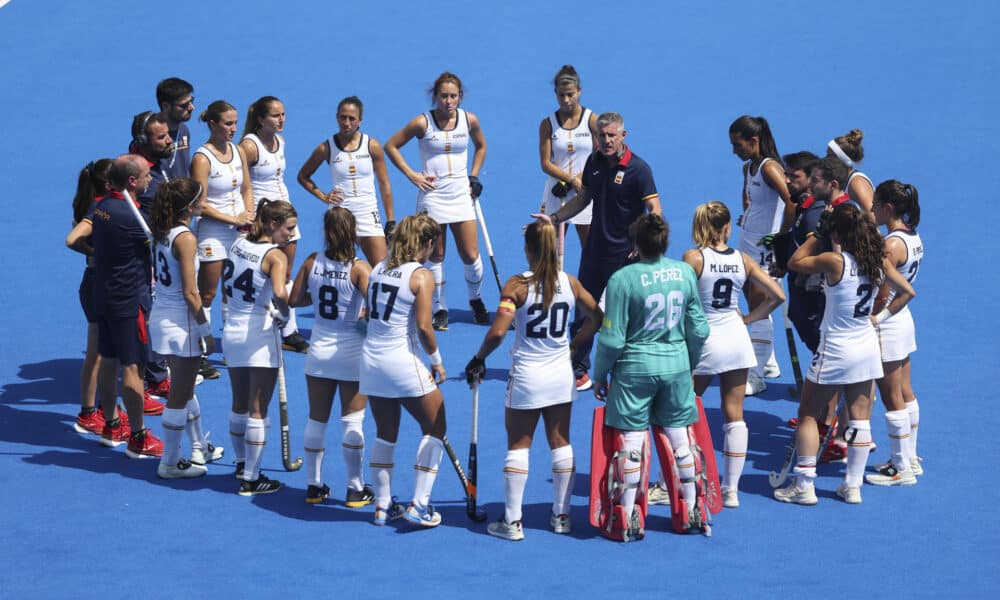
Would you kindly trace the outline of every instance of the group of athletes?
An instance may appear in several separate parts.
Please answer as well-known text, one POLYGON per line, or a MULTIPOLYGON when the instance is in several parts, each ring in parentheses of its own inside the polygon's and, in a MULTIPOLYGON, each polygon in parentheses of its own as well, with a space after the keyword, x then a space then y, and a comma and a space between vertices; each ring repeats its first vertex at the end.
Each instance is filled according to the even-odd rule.
POLYGON ((187 122, 194 113, 193 85, 178 78, 165 79, 157 88, 158 109, 134 116, 128 154, 89 162, 80 175, 68 245, 89 257, 79 295, 88 321, 88 352, 81 374, 81 411, 74 427, 111 447, 126 443, 129 457, 158 456, 160 478, 198 477, 224 453, 203 432, 195 385, 219 373, 205 359, 215 351, 210 313, 219 288, 223 294, 222 350, 233 390, 229 426, 240 496, 274 492, 282 485, 260 472, 270 404, 282 364, 282 349, 304 352, 310 413, 304 434, 307 503, 322 503, 331 493, 322 476, 327 423, 339 391, 348 507, 375 505, 375 525, 402 518, 425 528, 441 524, 429 498, 444 451, 445 407, 439 387, 446 377, 434 332, 449 328, 443 271, 446 231, 451 229, 463 268, 473 321, 491 327, 465 370, 470 386, 482 381, 486 359, 513 326, 516 335, 506 395, 505 513, 488 531, 507 540, 523 539, 521 507, 533 434, 541 417, 551 451, 554 497, 550 528, 567 534, 575 460, 569 437, 571 406, 578 392, 592 388, 608 405, 608 426, 619 430, 631 451, 651 424, 667 428, 689 506, 695 505, 690 449, 680 431, 698 419, 693 402, 718 374, 724 421, 724 505, 734 509, 749 436, 742 412, 745 395, 764 391, 763 378, 775 375, 771 313, 786 300, 780 278, 789 273, 789 315, 814 356, 801 391, 794 483, 774 492, 780 501, 812 505, 821 432, 836 425, 839 393, 848 411, 830 447, 846 445, 847 474, 837 493, 848 502, 857 502, 871 443, 870 418, 874 381, 885 405, 893 457, 866 477, 877 485, 911 485, 922 471, 915 445, 919 411, 910 383, 909 355, 916 347, 908 303, 922 253, 916 188, 891 180, 876 186, 854 167, 863 157, 859 130, 831 141, 825 159, 805 152, 780 157, 766 119, 744 115, 729 127, 733 152, 745 163, 740 248, 728 246, 733 224, 726 204, 711 201, 695 209, 692 248, 678 262, 665 258, 670 228, 662 218, 651 169, 625 143, 624 120, 616 113, 597 114, 582 106, 580 76, 567 64, 553 78, 559 108, 539 126, 540 164, 547 177, 541 209, 524 231, 526 270, 505 282, 493 324, 481 296, 483 274, 476 219, 486 144, 477 116, 461 108, 462 82, 445 71, 432 83, 432 104, 382 144, 362 131, 363 103, 355 96, 337 105, 338 131, 318 145, 298 173, 298 183, 324 204, 324 250, 312 253, 294 270, 299 221, 285 182, 284 105, 273 95, 258 99, 247 111, 242 139, 237 143, 238 110, 220 99, 200 114, 210 136, 192 155, 187 122), (402 407, 421 425, 412 500, 405 508, 392 493, 391 482, 402 407), (396 222, 385 156, 417 187, 416 213, 396 222), (582 248, 579 280, 562 270, 565 225, 574 224, 582 248), (365 482, 363 420, 369 405, 377 428, 365 482), (308 342, 297 331, 294 308, 312 306, 315 322, 308 342), (165 361, 170 380, 143 386, 144 366, 165 361), (162 442, 144 426, 143 414, 163 414, 162 442), (416 137, 420 169, 408 165, 400 149, 416 137), (311 179, 324 161, 330 166, 331 188, 311 179), (593 384, 588 375, 591 344, 600 327, 593 384), (117 406, 119 367, 124 411, 117 406), (181 456, 185 431, 192 451, 181 456), (741 292, 750 310, 739 310, 741 292))

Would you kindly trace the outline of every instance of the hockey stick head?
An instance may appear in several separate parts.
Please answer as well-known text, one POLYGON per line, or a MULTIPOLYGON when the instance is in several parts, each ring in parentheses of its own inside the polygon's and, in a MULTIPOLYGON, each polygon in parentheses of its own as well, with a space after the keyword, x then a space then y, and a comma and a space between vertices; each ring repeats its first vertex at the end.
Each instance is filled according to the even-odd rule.
POLYGON ((769 483, 772 488, 777 488, 784 484, 787 479, 788 472, 785 469, 781 472, 770 472, 768 477, 769 483))
POLYGON ((476 507, 474 505, 467 508, 467 515, 469 519, 475 522, 483 522, 487 520, 488 516, 485 510, 481 511, 477 511, 476 507))
POLYGON ((300 469, 303 463, 302 457, 297 457, 294 461, 286 458, 283 462, 284 467, 286 471, 296 471, 300 469))

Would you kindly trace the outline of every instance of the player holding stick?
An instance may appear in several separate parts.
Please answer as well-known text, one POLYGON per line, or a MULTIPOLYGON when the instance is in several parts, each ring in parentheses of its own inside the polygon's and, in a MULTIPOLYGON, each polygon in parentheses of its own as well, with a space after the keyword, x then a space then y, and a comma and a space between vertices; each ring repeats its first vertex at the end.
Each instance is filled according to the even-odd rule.
POLYGON ((273 329, 282 327, 288 320, 287 294, 285 284, 287 280, 287 257, 279 248, 293 237, 298 222, 296 210, 288 202, 263 199, 259 203, 252 231, 234 242, 226 261, 222 284, 229 303, 229 316, 224 325, 222 341, 232 386, 232 411, 230 415, 230 428, 236 459, 236 475, 241 481, 238 495, 249 496, 277 491, 282 483, 269 479, 259 471, 266 439, 267 412, 277 381, 281 349, 273 329))
POLYGON ((757 364, 746 325, 765 318, 786 299, 780 285, 758 265, 754 258, 727 245, 732 229, 729 209, 722 202, 713 201, 696 207, 691 236, 698 247, 685 252, 682 259, 692 267, 698 278, 697 290, 710 327, 710 334, 701 350, 700 360, 693 370, 695 396, 702 396, 714 377, 718 373, 724 420, 724 452, 725 462, 722 486, 723 505, 728 508, 738 508, 738 485, 746 457, 749 432, 742 416, 748 369, 757 364), (764 293, 766 299, 745 315, 740 315, 738 303, 740 292, 750 281, 764 293))
MULTIPOLYGON (((860 488, 871 444, 870 419, 873 381, 883 375, 876 325, 900 310, 914 295, 913 289, 885 257, 882 238, 873 222, 853 204, 843 203, 824 215, 815 231, 790 259, 789 268, 807 274, 822 273, 825 278, 826 307, 822 327, 822 338, 807 375, 799 410, 799 421, 796 433, 798 458, 794 471, 797 480, 786 487, 774 490, 774 497, 783 502, 811 505, 817 504, 814 482, 816 475, 816 454, 820 445, 818 422, 837 391, 844 393, 849 421, 845 437, 848 443, 846 476, 835 493, 847 503, 858 504, 862 501, 860 488), (871 315, 873 298, 884 280, 897 292, 886 312, 871 315), (828 235, 830 240, 841 251, 823 251, 823 241, 828 235)), ((838 180, 826 181, 821 168, 813 168, 810 185, 815 196, 826 197, 840 190, 838 180)))
POLYGON ((356 257, 355 250, 357 225, 353 214, 346 208, 333 206, 324 215, 325 251, 310 254, 300 269, 293 285, 290 300, 292 306, 312 305, 315 319, 305 371, 309 400, 309 415, 304 434, 306 476, 308 485, 305 502, 312 504, 321 503, 329 494, 329 487, 322 482, 322 464, 325 451, 325 436, 334 397, 339 390, 341 403, 340 420, 342 427, 341 441, 347 473, 346 506, 361 507, 374 502, 374 492, 363 481, 364 440, 363 425, 367 397, 359 393, 361 348, 364 340, 364 317, 363 310, 371 268, 367 262, 356 257))
POLYGON ((566 534, 571 532, 569 509, 575 471, 574 455, 569 436, 572 403, 577 395, 569 350, 583 339, 593 336, 597 324, 603 320, 603 313, 592 296, 584 289, 576 278, 561 271, 559 267, 555 229, 548 221, 538 220, 526 228, 524 252, 531 270, 510 278, 504 286, 497 315, 480 348, 466 366, 466 378, 471 387, 481 381, 485 373, 485 360, 500 344, 514 322, 518 336, 511 352, 513 360, 507 386, 505 418, 508 440, 508 449, 503 470, 505 483, 505 513, 497 522, 489 525, 488 532, 497 537, 515 541, 523 539, 521 504, 528 474, 530 448, 539 418, 544 420, 547 439, 551 450, 554 496, 550 525, 555 533, 566 534), (568 325, 574 305, 590 318, 571 341, 568 335, 568 325))
POLYGON ((370 456, 376 503, 374 523, 380 525, 401 518, 424 527, 437 527, 441 522, 441 517, 430 504, 430 496, 444 451, 443 439, 446 433, 446 420, 443 398, 437 385, 444 382, 446 374, 432 324, 434 277, 423 265, 435 250, 441 226, 426 214, 405 217, 399 224, 389 245, 387 258, 374 267, 368 284, 369 320, 368 329, 362 349, 359 392, 368 396, 376 425, 377 437, 370 456), (404 512, 391 493, 394 449, 398 434, 402 407, 412 415, 420 426, 423 436, 417 449, 413 500, 404 512), (420 345, 430 357, 431 369, 427 370, 417 352, 420 345))
POLYGON ((455 239, 457 249, 464 266, 464 273, 470 305, 476 324, 489 325, 489 316, 481 297, 483 265, 478 247, 478 232, 472 199, 480 197, 483 187, 478 177, 486 155, 486 142, 477 116, 458 107, 463 97, 462 82, 454 73, 444 72, 435 81, 432 89, 434 108, 414 118, 386 141, 385 152, 392 162, 419 190, 416 205, 416 212, 425 212, 442 226, 442 233, 426 267, 432 272, 435 282, 433 327, 440 332, 448 328, 448 315, 442 263, 445 257, 446 237, 443 226, 448 224, 455 239), (400 148, 414 138, 418 139, 422 166, 420 172, 414 171, 403 158, 400 148), (469 143, 475 148, 471 168, 467 168, 469 143))

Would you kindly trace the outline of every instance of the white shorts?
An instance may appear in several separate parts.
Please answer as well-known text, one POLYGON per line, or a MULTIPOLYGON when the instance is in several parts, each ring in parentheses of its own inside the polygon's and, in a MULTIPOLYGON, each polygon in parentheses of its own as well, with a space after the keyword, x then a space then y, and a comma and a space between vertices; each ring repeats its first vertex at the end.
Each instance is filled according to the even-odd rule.
POLYGON ((420 357, 406 346, 402 346, 387 350, 383 348, 372 349, 363 344, 360 366, 359 392, 363 394, 385 398, 411 398, 422 397, 437 388, 431 373, 424 364, 420 357))
MULTIPOLYGON (((551 194, 551 189, 559 181, 553 177, 549 177, 544 190, 542 203, 545 214, 552 215, 565 204, 577 196, 576 191, 571 188, 566 197, 562 198, 558 198, 551 194)), ((584 209, 576 215, 565 222, 568 224, 579 225, 591 225, 592 219, 592 202, 588 202, 584 209)))
POLYGON ((476 218, 471 196, 468 179, 464 177, 448 177, 435 180, 436 189, 429 192, 419 192, 416 202, 416 213, 425 212, 440 224, 474 221, 476 218))
POLYGON ((198 242, 198 257, 200 262, 204 263, 225 260, 232 245, 241 234, 234 226, 214 219, 200 218, 198 224, 196 234, 198 242))
POLYGON ((151 350, 157 354, 165 356, 190 357, 202 356, 200 337, 196 334, 197 324, 186 305, 182 307, 165 307, 154 302, 152 309, 148 318, 148 326, 151 350))
POLYGON ((820 342, 809 369, 806 378, 815 383, 826 385, 847 385, 882 378, 883 374, 881 353, 878 343, 878 336, 873 326, 859 334, 831 336, 824 332, 821 336, 820 342))
POLYGON ((766 234, 758 234, 744 231, 741 235, 739 243, 739 249, 748 255, 767 273, 774 260, 773 251, 766 248, 760 243, 761 238, 766 234))
POLYGON ((360 238, 365 237, 384 237, 384 233, 376 198, 372 196, 370 197, 351 198, 344 201, 340 206, 349 210, 355 218, 356 222, 356 236, 360 238))
POLYGON ((311 336, 309 349, 304 368, 305 374, 310 376, 340 381, 360 382, 360 365, 362 346, 365 338, 357 331, 353 329, 332 332, 321 332, 314 328, 311 336))
POLYGON ((709 318, 710 333, 701 351, 701 358, 693 371, 693 375, 714 375, 740 369, 748 369, 757 365, 752 344, 748 332, 747 327, 735 311, 731 311, 723 316, 709 318))
POLYGON ((228 367, 249 367, 278 368, 280 364, 280 339, 276 339, 273 320, 266 312, 255 312, 250 314, 230 312, 223 330, 222 343, 223 353, 228 367))
POLYGON ((557 362, 525 365, 523 361, 514 361, 509 374, 505 403, 506 407, 519 410, 538 409, 574 401, 577 397, 576 385, 571 361, 568 354, 557 362))
POLYGON ((917 349, 914 323, 910 311, 905 307, 900 312, 888 318, 881 323, 877 327, 881 349, 881 354, 883 363, 899 361, 906 358, 917 349))

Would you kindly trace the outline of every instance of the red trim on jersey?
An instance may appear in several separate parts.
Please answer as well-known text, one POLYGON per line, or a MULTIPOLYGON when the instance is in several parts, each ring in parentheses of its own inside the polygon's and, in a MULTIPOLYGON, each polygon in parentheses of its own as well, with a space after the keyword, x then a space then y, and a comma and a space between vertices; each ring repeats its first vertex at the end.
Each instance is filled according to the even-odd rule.
POLYGON ((625 144, 623 155, 619 160, 617 164, 620 167, 627 167, 632 159, 632 153, 629 147, 625 144))
POLYGON ((800 208, 804 210, 810 208, 815 202, 815 197, 811 194, 805 198, 800 204, 800 208))
POLYGON ((846 192, 840 196, 836 198, 832 201, 831 205, 835 207, 846 202, 850 199, 848 194, 846 192))

